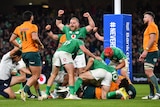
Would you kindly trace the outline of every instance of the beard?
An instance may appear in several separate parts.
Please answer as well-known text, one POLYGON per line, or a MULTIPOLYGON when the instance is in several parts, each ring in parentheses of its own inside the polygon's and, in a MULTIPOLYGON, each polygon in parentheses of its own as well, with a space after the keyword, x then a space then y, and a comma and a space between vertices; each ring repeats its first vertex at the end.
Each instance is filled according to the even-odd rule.
POLYGON ((149 22, 148 21, 144 21, 144 25, 148 25, 149 22))

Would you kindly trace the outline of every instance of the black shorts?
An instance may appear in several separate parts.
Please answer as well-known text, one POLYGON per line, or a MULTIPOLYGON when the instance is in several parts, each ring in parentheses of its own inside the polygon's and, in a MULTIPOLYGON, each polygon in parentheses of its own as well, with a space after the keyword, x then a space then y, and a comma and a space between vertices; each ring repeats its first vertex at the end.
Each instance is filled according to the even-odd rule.
POLYGON ((6 80, 0 80, 0 91, 2 91, 9 87, 10 87, 11 78, 10 78, 6 80))

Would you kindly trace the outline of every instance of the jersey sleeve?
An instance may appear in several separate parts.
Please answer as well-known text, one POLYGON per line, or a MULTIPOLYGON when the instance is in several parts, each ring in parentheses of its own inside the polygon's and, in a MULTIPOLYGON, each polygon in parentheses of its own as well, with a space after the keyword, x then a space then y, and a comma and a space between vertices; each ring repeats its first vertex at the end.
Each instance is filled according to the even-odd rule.
POLYGON ((104 51, 102 52, 100 57, 104 60, 105 60, 104 51))
POLYGON ((22 58, 18 63, 18 65, 16 67, 17 70, 20 70, 22 68, 26 68, 26 64, 24 62, 22 58))
POLYGON ((78 45, 80 46, 84 45, 84 42, 81 40, 77 39, 78 41, 78 45))
POLYGON ((37 25, 33 24, 31 31, 33 33, 34 32, 38 33, 38 29, 37 25))
POLYGON ((80 28, 81 35, 83 38, 87 38, 86 37, 87 32, 86 27, 81 27, 83 28, 80 28))
POLYGON ((114 57, 115 55, 118 59, 119 60, 126 59, 126 56, 122 50, 116 47, 112 47, 112 48, 114 52, 114 57))
POLYGON ((150 34, 155 33, 156 35, 156 30, 155 26, 151 25, 151 27, 150 25, 148 29, 149 33, 150 34))
POLYGON ((120 50, 120 59, 126 59, 126 55, 123 53, 124 52, 120 50))
POLYGON ((19 32, 18 28, 19 30, 19 26, 17 26, 14 31, 13 33, 18 36, 18 30, 19 32))
POLYGON ((6 53, 2 58, 2 60, 5 60, 10 58, 10 52, 6 53))
POLYGON ((68 30, 69 32, 69 27, 65 25, 62 30, 62 32, 67 33, 68 30))

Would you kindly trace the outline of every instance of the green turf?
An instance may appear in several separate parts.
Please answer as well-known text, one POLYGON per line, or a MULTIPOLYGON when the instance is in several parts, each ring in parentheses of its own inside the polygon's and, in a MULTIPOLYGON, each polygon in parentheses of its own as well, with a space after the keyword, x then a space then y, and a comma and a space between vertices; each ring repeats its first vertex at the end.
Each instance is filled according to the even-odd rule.
MULTIPOLYGON (((14 100, 6 99, 1 96, 0 97, 0 107, 160 107, 160 100, 152 101, 154 100, 141 100, 141 97, 148 94, 149 92, 149 90, 148 85, 142 84, 136 84, 135 87, 137 91, 137 95, 135 99, 129 100, 121 100, 117 99, 113 100, 103 100, 89 99, 77 100, 73 100, 55 99, 51 99, 40 101, 39 101, 36 99, 27 99, 27 101, 25 102, 21 100, 19 95, 17 95, 17 99, 14 100)), ((15 91, 19 88, 18 84, 17 86, 13 87, 13 91, 14 89, 15 91)), ((40 88, 45 90, 45 85, 41 86, 42 87, 40 88)))

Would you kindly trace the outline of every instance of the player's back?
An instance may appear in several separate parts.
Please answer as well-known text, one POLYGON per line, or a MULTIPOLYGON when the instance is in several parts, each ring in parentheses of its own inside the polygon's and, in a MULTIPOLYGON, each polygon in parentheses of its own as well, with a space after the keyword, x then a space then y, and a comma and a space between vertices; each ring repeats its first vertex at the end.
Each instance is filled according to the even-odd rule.
POLYGON ((38 51, 38 47, 37 46, 32 38, 32 33, 37 32, 38 32, 38 30, 37 26, 31 23, 26 21, 27 22, 25 22, 19 26, 18 26, 14 32, 16 34, 19 36, 22 42, 22 52, 37 52, 38 51))

